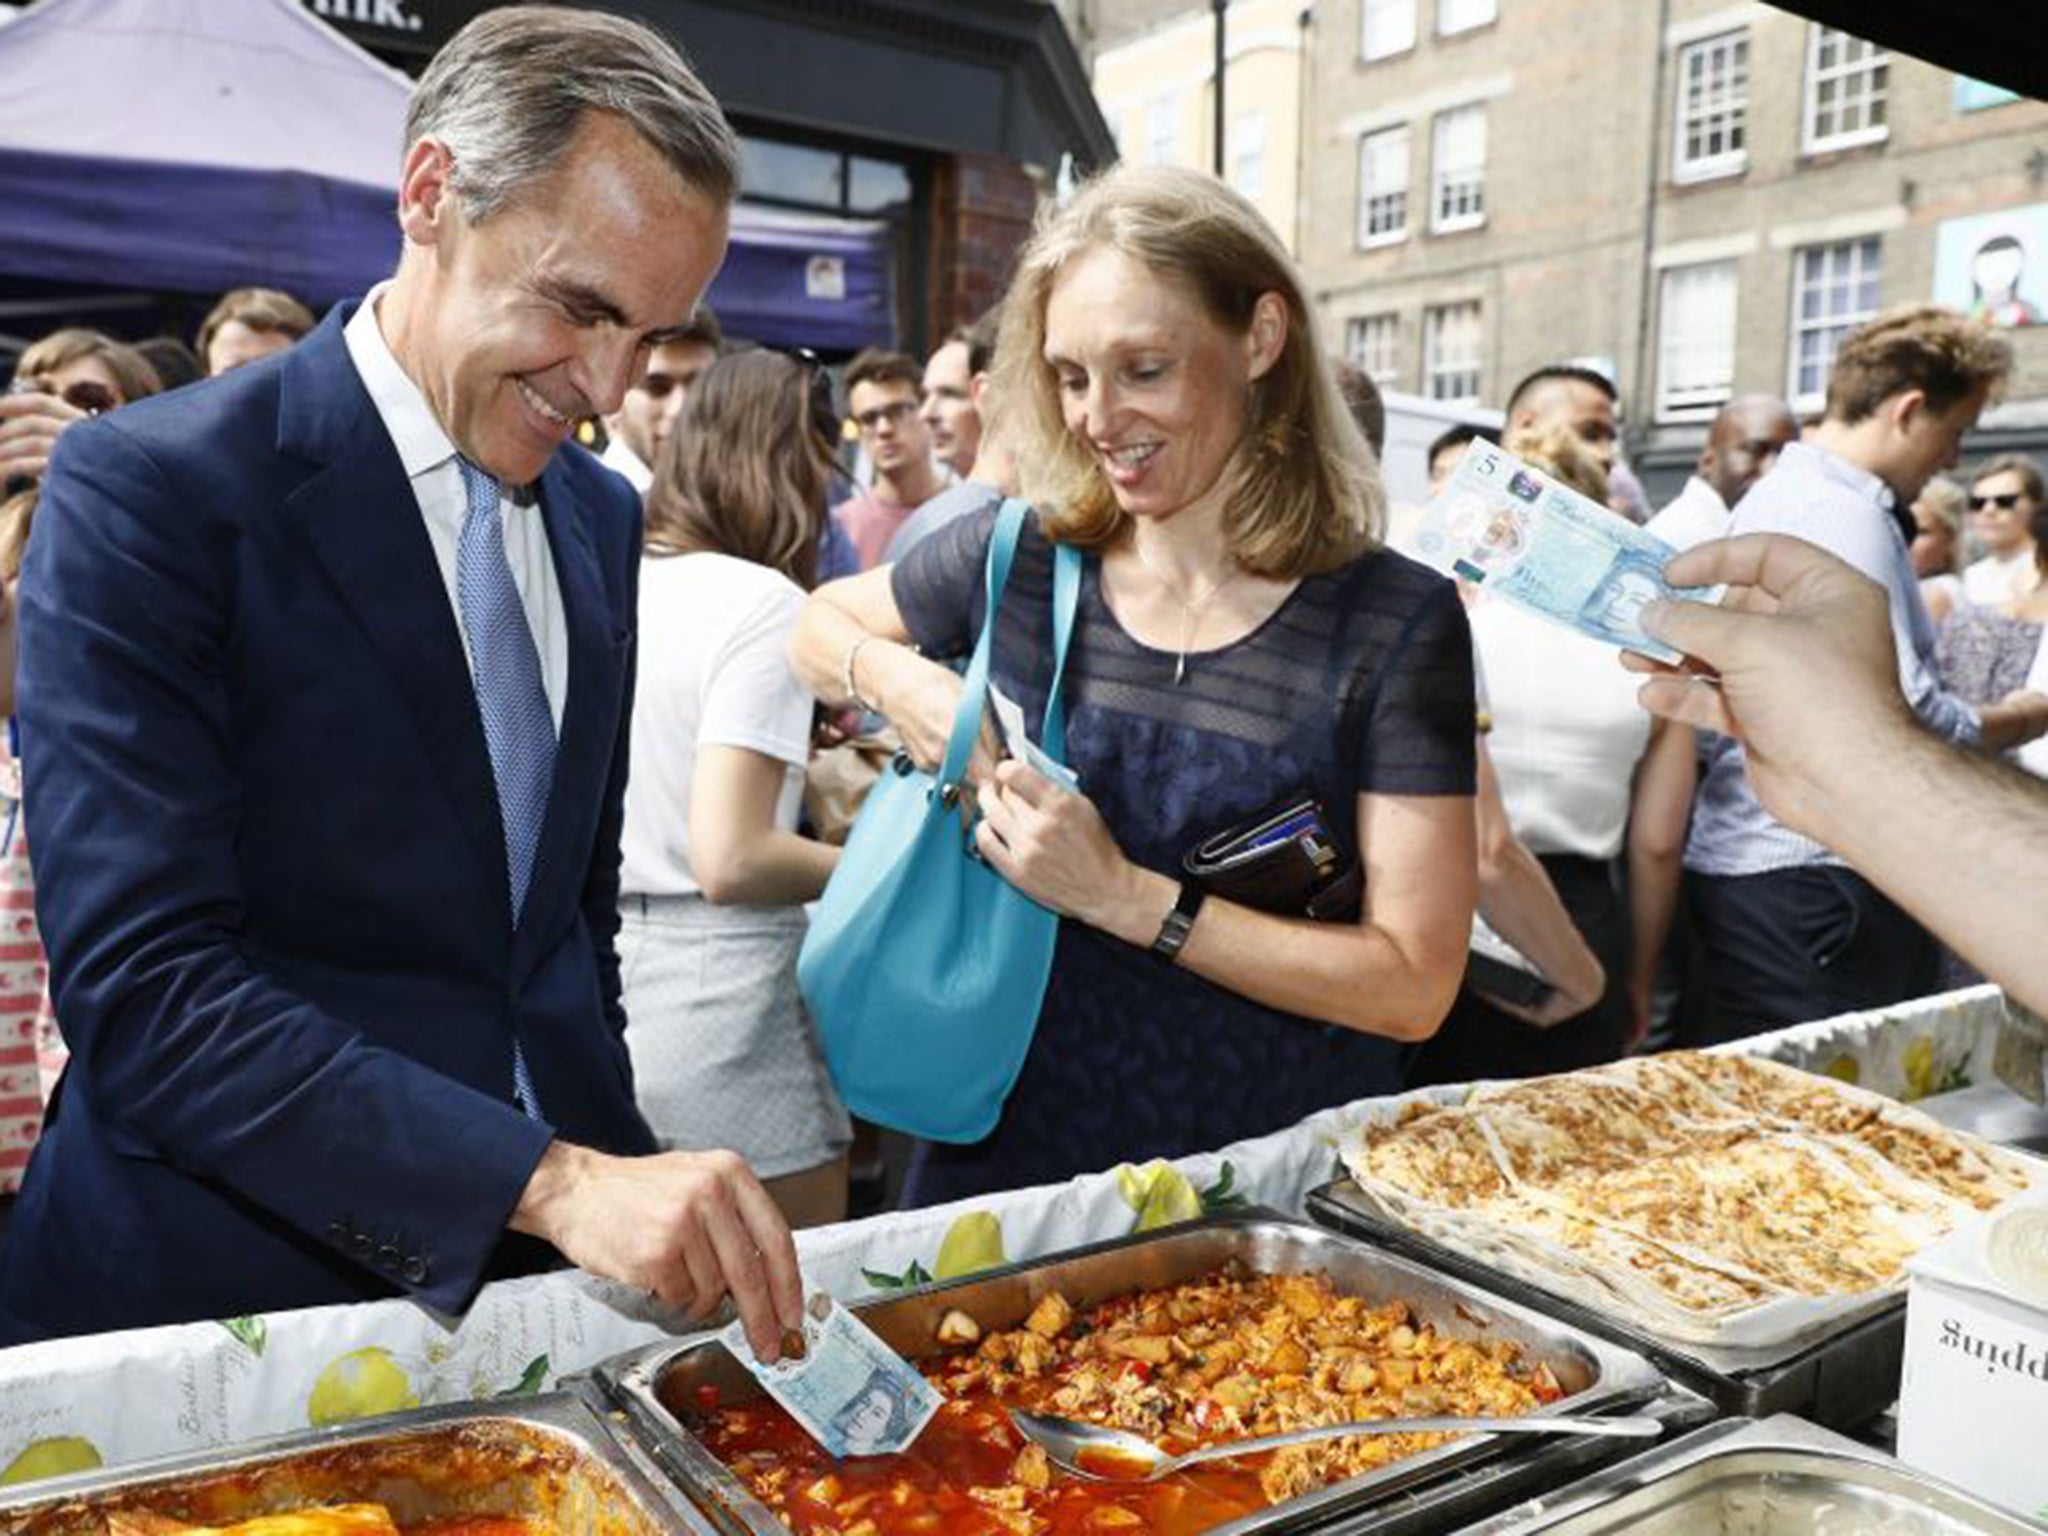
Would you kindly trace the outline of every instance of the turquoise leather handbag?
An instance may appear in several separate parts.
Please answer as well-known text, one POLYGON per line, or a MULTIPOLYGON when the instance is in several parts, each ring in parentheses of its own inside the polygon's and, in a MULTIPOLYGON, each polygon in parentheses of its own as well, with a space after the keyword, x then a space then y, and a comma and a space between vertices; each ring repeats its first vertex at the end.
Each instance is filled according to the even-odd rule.
MULTIPOLYGON (((902 756, 871 790, 815 912, 798 961, 798 975, 838 1091, 854 1115, 938 1142, 972 1142, 991 1131, 1028 1052, 1052 962, 1058 919, 978 858, 972 847, 975 795, 964 776, 983 721, 997 615, 1028 507, 1012 498, 999 511, 988 554, 986 615, 967 672, 945 756, 937 774, 916 769, 902 756)), ((1065 762, 1064 670, 1079 594, 1082 555, 1063 544, 1057 548, 1054 575, 1054 672, 1040 743, 1053 758, 1065 762)))

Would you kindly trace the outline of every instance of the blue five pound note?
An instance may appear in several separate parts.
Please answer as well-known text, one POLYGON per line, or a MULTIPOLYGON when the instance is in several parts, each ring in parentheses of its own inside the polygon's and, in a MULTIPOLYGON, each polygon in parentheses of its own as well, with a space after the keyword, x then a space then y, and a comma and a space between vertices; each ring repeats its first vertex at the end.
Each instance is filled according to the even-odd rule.
POLYGON ((1414 539, 1414 553, 1427 564, 1594 638, 1667 662, 1680 661, 1680 654, 1642 631, 1641 609, 1652 600, 1704 595, 1704 589, 1676 589, 1663 579, 1663 567, 1678 551, 1623 518, 1487 442, 1474 441, 1443 490, 1425 510, 1414 539))
POLYGON ((765 1366, 755 1356, 740 1323, 733 1323, 718 1335, 721 1342, 830 1455, 839 1458, 897 1453, 914 1443, 944 1399, 920 1373, 835 1300, 821 1291, 808 1298, 800 1351, 793 1337, 786 1337, 781 1361, 765 1366))

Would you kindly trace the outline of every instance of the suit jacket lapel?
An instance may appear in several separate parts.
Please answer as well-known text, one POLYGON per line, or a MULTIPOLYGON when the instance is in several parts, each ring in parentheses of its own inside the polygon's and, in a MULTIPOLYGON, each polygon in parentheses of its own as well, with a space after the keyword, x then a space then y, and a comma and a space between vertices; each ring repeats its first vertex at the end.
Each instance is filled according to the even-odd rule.
POLYGON ((287 515, 296 519, 333 583, 362 626, 419 731, 448 792, 457 820, 486 866, 495 891, 507 890, 506 856, 496 790, 460 632, 410 481, 350 359, 341 331, 349 305, 337 311, 290 354, 280 407, 280 448, 316 461, 320 467, 287 499, 287 515))

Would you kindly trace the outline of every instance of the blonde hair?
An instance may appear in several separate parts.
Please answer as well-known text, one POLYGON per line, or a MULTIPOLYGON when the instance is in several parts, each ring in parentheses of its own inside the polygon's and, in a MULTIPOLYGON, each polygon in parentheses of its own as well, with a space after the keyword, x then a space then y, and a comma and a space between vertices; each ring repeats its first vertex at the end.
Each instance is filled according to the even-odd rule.
POLYGON ((789 358, 764 348, 720 357, 693 385, 681 415, 665 438, 646 500, 646 544, 651 552, 719 552, 775 569, 808 590, 814 583, 830 473, 829 451, 813 422, 806 369, 789 358))
POLYGON ((1387 505, 1376 458, 1342 399, 1324 353, 1303 281, 1279 240, 1250 202, 1211 175, 1173 167, 1115 167, 1086 184, 1062 207, 1043 209, 1003 307, 992 379, 1027 498, 1051 509, 1047 528, 1053 537, 1090 550, 1113 546, 1126 536, 1130 520, 1118 506, 1095 455, 1065 427, 1055 372, 1044 358, 1046 313, 1053 289, 1072 262, 1098 249, 1119 252, 1191 296, 1217 325, 1235 336, 1247 333, 1261 295, 1276 293, 1286 307, 1287 334, 1278 360, 1253 384, 1237 474, 1224 509, 1224 528, 1234 559, 1253 574, 1286 579, 1334 569, 1378 544, 1387 505))
POLYGON ((0 583, 10 584, 18 581, 39 497, 39 486, 33 485, 0 502, 0 583))
POLYGON ((1968 493, 1962 484, 1946 476, 1936 475, 1927 481, 1912 506, 1913 511, 1924 510, 1954 536, 1960 538, 1968 505, 1968 493))
POLYGON ((115 378, 124 405, 160 392, 163 384, 153 365, 138 350, 90 328, 68 327, 51 333, 27 347, 16 364, 16 378, 38 379, 90 357, 101 362, 115 378))
POLYGON ((1503 445, 1507 452, 1534 466, 1562 484, 1603 506, 1607 505, 1611 489, 1610 477, 1577 434, 1561 423, 1541 429, 1525 427, 1508 432, 1503 445))
POLYGON ((1846 339, 1837 352, 1827 382, 1825 416, 1852 425, 1873 415, 1884 401, 1909 390, 1921 391, 1931 412, 1944 412, 1981 391, 1990 394, 2001 388, 2014 366, 2011 344, 1983 324, 1937 304, 1906 305, 1885 312, 1846 339))

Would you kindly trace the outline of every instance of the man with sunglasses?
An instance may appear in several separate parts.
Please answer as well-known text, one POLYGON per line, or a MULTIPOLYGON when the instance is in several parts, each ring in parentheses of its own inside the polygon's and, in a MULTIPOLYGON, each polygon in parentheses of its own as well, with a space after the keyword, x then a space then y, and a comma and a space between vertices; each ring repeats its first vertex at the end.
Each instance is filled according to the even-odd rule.
POLYGON ((891 537, 922 505, 943 490, 945 481, 934 459, 929 425, 919 416, 923 375, 915 361, 901 352, 868 349, 855 356, 845 374, 849 412, 874 468, 874 482, 869 491, 840 505, 835 514, 854 546, 862 571, 881 564, 891 537))
POLYGON ((605 418, 608 442, 600 461, 626 478, 643 497, 652 484, 658 453, 679 416, 693 384, 717 358, 723 346, 723 333, 717 318, 709 308, 700 306, 692 320, 675 335, 651 349, 645 376, 627 392, 619 410, 605 418))
POLYGON ((2039 579, 2031 522, 2044 506, 2044 483, 2040 468, 2024 454, 2002 454, 1982 464, 1972 479, 1969 501, 1970 529, 1986 552, 1963 572, 1964 597, 1974 605, 2006 611, 2033 590, 2039 579))

